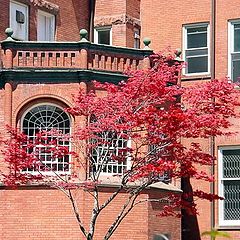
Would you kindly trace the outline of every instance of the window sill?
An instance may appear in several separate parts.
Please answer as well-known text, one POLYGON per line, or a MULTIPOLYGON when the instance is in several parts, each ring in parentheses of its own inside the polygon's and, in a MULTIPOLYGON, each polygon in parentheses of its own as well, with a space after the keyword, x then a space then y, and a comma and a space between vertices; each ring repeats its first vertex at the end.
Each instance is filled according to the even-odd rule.
POLYGON ((195 80, 206 80, 211 79, 211 75, 210 74, 206 74, 202 75, 198 74, 200 75, 182 75, 181 79, 182 81, 195 80))
POLYGON ((222 231, 229 230, 227 231, 232 230, 230 231, 240 230, 240 225, 238 226, 216 226, 216 229, 220 231, 222 231))

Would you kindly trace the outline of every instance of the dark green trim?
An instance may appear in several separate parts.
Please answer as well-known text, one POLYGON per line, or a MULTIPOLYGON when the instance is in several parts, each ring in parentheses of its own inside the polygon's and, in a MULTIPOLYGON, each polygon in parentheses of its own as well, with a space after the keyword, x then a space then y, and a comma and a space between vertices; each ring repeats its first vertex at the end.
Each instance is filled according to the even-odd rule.
POLYGON ((96 80, 102 82, 118 83, 123 80, 128 78, 127 76, 120 73, 115 73, 104 71, 99 71, 79 69, 73 69, 69 70, 63 69, 11 69, 7 70, 3 68, 0 72, 0 78, 1 82, 0 86, 3 87, 4 83, 9 81, 13 82, 22 83, 40 83, 38 82, 45 83, 72 83, 76 82, 96 80))
POLYGON ((20 41, 2 41, 1 45, 3 49, 24 50, 29 50, 33 51, 35 48, 38 52, 40 50, 44 51, 63 50, 73 50, 86 49, 110 53, 117 53, 121 56, 122 54, 126 55, 130 55, 132 57, 136 56, 143 57, 153 54, 153 51, 151 50, 138 49, 122 47, 112 46, 100 44, 96 44, 88 42, 52 42, 20 41))

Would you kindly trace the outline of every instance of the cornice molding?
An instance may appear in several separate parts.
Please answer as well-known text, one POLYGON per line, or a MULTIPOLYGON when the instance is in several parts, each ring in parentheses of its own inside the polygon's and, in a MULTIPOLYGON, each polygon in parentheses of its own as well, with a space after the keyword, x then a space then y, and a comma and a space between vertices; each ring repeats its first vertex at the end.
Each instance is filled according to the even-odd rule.
POLYGON ((113 25, 123 24, 127 24, 127 23, 137 27, 140 27, 141 23, 142 22, 138 19, 133 17, 126 14, 121 14, 123 15, 116 15, 101 17, 95 17, 94 24, 95 27, 99 27, 113 25))

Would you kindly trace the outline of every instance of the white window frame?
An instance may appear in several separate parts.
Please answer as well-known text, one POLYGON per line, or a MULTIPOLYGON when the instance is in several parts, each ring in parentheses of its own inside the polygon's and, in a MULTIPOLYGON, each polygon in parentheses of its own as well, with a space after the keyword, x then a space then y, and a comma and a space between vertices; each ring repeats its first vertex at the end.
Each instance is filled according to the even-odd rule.
MULTIPOLYGON (((22 115, 20 121, 20 128, 22 132, 23 130, 23 122, 25 117, 29 111, 36 107, 46 105, 52 106, 56 107, 60 109, 65 113, 64 108, 56 104, 49 102, 43 102, 34 105, 26 109, 22 115)), ((56 176, 54 172, 55 172, 58 174, 70 175, 71 173, 71 164, 69 164, 69 167, 68 171, 41 171, 40 170, 41 174, 48 176, 56 176)), ((71 135, 72 127, 72 120, 71 116, 67 113, 66 113, 69 119, 70 123, 70 130, 69 134, 71 135)), ((36 171, 30 171, 26 170, 26 172, 31 174, 34 175, 38 174, 40 172, 36 171)), ((71 151, 72 146, 70 142, 69 145, 69 151, 71 151)), ((44 146, 42 145, 37 145, 36 148, 40 148, 44 146)), ((71 154, 69 157, 69 163, 71 162, 71 154)))
POLYGON ((140 49, 140 28, 134 28, 134 46, 132 46, 136 49, 140 49))
POLYGON ((38 10, 37 17, 37 21, 39 21, 39 15, 43 16, 50 19, 52 22, 53 28, 53 32, 50 40, 39 40, 39 27, 37 22, 37 41, 51 41, 51 42, 55 41, 56 25, 56 19, 55 21, 56 16, 47 12, 41 11, 43 10, 38 10))
MULTIPOLYGON (((189 28, 206 27, 207 25, 207 47, 206 47, 208 50, 208 71, 204 72, 188 73, 187 73, 185 68, 183 68, 183 75, 190 76, 207 75, 211 74, 210 73, 210 25, 207 21, 206 23, 202 23, 192 24, 183 25, 182 44, 183 42, 183 58, 186 63, 186 50, 188 50, 187 47, 187 31, 189 28)), ((202 48, 195 48, 196 50, 202 48)))
MULTIPOLYGON (((29 37, 29 6, 25 4, 15 1, 11 0, 9 4, 10 4, 9 7, 9 24, 10 28, 12 25, 12 21, 13 19, 11 17, 11 3, 25 7, 27 9, 26 14, 26 24, 25 39, 20 39, 16 38, 17 40, 28 41, 29 37)), ((13 34, 13 38, 15 38, 14 33, 13 34)), ((14 32, 14 29, 13 30, 14 32)))
MULTIPOLYGON (((231 150, 240 149, 240 146, 227 146, 225 147, 219 147, 218 152, 218 195, 222 197, 224 197, 223 174, 223 150, 231 150)), ((230 226, 234 227, 239 227, 240 225, 240 219, 238 220, 224 220, 224 200, 219 200, 219 213, 218 211, 219 219, 219 226, 222 227, 226 227, 230 226)), ((228 180, 235 180, 239 179, 240 181, 240 178, 233 178, 229 179, 228 177, 228 180)))
MULTIPOLYGON (((126 156, 126 162, 125 166, 126 168, 122 170, 130 170, 131 168, 131 158, 128 153, 126 156)), ((116 172, 117 173, 111 172, 107 172, 101 171, 100 176, 107 176, 107 177, 115 175, 119 175, 119 176, 123 175, 123 174, 116 172)), ((127 139, 129 140, 125 140, 127 141, 127 145, 126 146, 127 148, 131 148, 131 139, 127 139)), ((118 166, 118 162, 116 160, 116 163, 109 163, 111 164, 107 163, 106 165, 118 166)), ((110 147, 108 150, 108 151, 113 150, 117 148, 117 149, 121 149, 122 148, 114 147, 110 147)), ((90 172, 91 176, 93 173, 91 170, 90 172)), ((123 165, 119 165, 122 166, 123 168, 123 165)))
POLYGON ((235 53, 240 55, 240 52, 234 52, 234 25, 236 24, 240 24, 240 19, 236 20, 234 20, 228 21, 228 77, 233 80, 232 67, 232 54, 235 53))
POLYGON ((94 43, 99 44, 101 43, 98 43, 99 39, 98 38, 98 34, 100 31, 104 31, 109 30, 110 32, 110 39, 109 43, 110 41, 109 45, 112 45, 112 26, 107 26, 103 27, 99 27, 94 29, 94 43))

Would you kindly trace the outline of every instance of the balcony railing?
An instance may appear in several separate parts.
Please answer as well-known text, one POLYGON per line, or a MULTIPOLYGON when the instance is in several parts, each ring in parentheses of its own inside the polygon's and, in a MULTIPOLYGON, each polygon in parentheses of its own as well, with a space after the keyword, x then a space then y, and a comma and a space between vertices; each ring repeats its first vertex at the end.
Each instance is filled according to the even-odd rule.
POLYGON ((121 47, 111 46, 91 43, 86 39, 87 35, 87 30, 80 30, 80 36, 81 40, 78 42, 48 42, 26 41, 15 41, 12 37, 13 31, 10 29, 6 29, 7 39, 1 43, 1 64, 2 68, 11 69, 27 69, 31 68, 38 69, 36 68, 57 69, 81 69, 96 70, 114 72, 122 72, 128 69, 135 70, 151 66, 148 56, 152 54, 152 50, 148 46, 150 43, 149 39, 144 41, 145 46, 143 50, 121 47))

